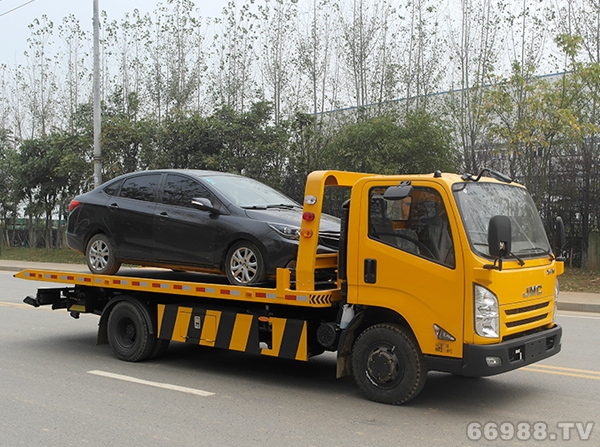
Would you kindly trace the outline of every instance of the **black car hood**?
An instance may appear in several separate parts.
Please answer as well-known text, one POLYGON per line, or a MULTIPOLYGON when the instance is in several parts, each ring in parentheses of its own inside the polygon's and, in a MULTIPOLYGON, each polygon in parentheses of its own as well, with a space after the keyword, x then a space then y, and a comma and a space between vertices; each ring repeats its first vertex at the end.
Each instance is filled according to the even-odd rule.
MULTIPOLYGON (((278 223, 297 226, 300 227, 302 219, 302 209, 268 208, 270 209, 245 209, 246 215, 250 218, 266 222, 278 223)), ((340 221, 338 218, 325 214, 321 214, 320 231, 333 232, 340 232, 340 221)))

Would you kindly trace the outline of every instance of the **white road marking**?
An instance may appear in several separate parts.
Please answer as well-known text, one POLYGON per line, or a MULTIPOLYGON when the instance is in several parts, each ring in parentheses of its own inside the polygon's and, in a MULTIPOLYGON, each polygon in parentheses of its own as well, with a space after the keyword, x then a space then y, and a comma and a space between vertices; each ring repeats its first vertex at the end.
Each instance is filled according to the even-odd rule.
POLYGON ((589 319, 600 320, 600 316, 595 316, 591 313, 572 311, 559 311, 558 314, 559 317, 575 318, 584 319, 589 319), (565 312, 570 312, 568 313, 565 312))
POLYGON ((214 395, 215 393, 205 391, 181 386, 163 383, 144 380, 129 376, 96 370, 92 370, 87 373, 99 376, 135 383, 171 390, 205 397, 214 395))

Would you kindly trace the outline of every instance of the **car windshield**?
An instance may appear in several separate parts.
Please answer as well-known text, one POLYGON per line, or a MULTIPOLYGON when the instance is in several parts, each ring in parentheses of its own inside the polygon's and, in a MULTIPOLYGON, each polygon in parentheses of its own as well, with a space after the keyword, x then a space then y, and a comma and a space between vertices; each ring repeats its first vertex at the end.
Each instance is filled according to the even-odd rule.
POLYGON ((511 255, 521 258, 545 256, 552 251, 541 220, 534 203, 527 190, 521 187, 494 183, 477 182, 475 183, 460 183, 453 186, 454 195, 459 207, 463 223, 472 249, 477 253, 491 258, 487 240, 489 220, 492 216, 503 215, 510 218, 512 230, 511 255))
POLYGON ((243 208, 268 208, 272 207, 293 208, 301 206, 291 199, 270 187, 252 179, 245 177, 229 175, 213 175, 202 178, 208 183, 212 185, 228 199, 233 203, 243 208))

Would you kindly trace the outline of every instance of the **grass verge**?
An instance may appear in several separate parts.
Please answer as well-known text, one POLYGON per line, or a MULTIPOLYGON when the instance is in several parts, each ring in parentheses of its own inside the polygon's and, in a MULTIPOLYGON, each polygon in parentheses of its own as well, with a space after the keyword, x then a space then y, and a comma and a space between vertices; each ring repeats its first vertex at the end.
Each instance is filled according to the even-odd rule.
POLYGON ((85 264, 85 259, 83 255, 72 250, 68 249, 54 249, 34 248, 12 247, 7 247, 3 246, 0 251, 0 259, 5 260, 15 260, 20 261, 43 262, 77 264, 85 264))

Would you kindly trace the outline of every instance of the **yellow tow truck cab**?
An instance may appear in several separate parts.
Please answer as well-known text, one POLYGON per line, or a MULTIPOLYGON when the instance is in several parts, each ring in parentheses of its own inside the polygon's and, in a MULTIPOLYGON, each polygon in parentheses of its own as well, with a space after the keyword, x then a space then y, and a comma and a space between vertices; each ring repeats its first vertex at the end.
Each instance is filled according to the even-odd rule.
MULTIPOLYGON (((171 340, 299 360, 328 351, 337 352, 337 377, 353 374, 356 383, 370 400, 399 405, 415 397, 424 386, 428 370, 433 370, 468 376, 487 376, 509 371, 557 354, 561 347, 561 327, 554 323, 559 275, 563 273, 564 264, 559 252, 553 253, 540 217, 527 190, 496 171, 484 170, 479 176, 442 173, 391 176, 335 171, 315 171, 307 177, 295 270, 278 268, 275 282, 257 286, 233 286, 220 282, 198 282, 193 279, 171 278, 154 270, 116 276, 81 273, 26 270, 14 276, 71 285, 53 289, 39 289, 36 296, 24 299, 31 305, 66 309, 75 317, 84 312, 100 314, 99 343, 109 343, 117 357, 128 361, 146 360, 161 353, 171 340), (318 254, 319 223, 326 189, 335 187, 349 189, 349 198, 343 205, 338 253, 318 254), (316 280, 324 270, 336 273, 325 285, 316 280)), ((562 223, 558 217, 554 229, 554 245, 557 251, 565 243, 562 223)))

